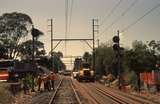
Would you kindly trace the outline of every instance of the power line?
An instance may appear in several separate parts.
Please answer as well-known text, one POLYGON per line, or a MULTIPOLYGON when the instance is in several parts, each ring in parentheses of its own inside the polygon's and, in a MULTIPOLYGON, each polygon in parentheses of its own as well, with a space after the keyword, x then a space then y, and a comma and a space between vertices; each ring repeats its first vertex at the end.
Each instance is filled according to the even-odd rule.
POLYGON ((104 16, 104 18, 100 24, 101 27, 107 19, 111 16, 121 3, 123 0, 119 0, 119 1, 111 10, 107 16, 104 16))
MULTIPOLYGON (((65 39, 67 38, 68 30, 68 0, 65 0, 65 39)), ((65 40, 65 54, 66 56, 66 50, 67 52, 66 47, 67 49, 67 44, 65 40)))
POLYGON ((68 30, 68 0, 65 0, 65 37, 66 37, 68 30))
POLYGON ((148 15, 156 9, 160 7, 160 4, 159 4, 155 6, 145 13, 145 14, 140 17, 135 21, 127 26, 127 27, 122 30, 122 32, 124 32, 131 28, 131 27, 135 25, 140 21, 146 16, 148 15))
POLYGON ((130 9, 136 5, 139 0, 134 0, 131 4, 121 15, 121 16, 125 16, 126 15, 129 10, 130 12, 130 9))
POLYGON ((122 17, 126 15, 132 7, 136 5, 136 3, 140 0, 136 0, 132 2, 130 6, 126 9, 125 10, 125 11, 121 13, 120 17, 119 17, 114 21, 107 27, 106 27, 102 33, 99 33, 101 34, 97 37, 103 36, 101 35, 110 28, 119 21, 122 17))
POLYGON ((72 15, 73 8, 74 0, 72 0, 71 3, 70 16, 69 23, 69 27, 68 34, 70 34, 71 23, 72 15))

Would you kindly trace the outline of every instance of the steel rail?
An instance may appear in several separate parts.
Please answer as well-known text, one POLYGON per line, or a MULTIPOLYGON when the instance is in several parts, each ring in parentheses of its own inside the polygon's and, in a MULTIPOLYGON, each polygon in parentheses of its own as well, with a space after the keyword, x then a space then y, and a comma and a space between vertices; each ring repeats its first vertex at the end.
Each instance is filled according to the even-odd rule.
MULTIPOLYGON (((75 82, 75 83, 83 88, 87 93, 96 103, 97 104, 101 104, 96 98, 96 97, 91 94, 84 86, 80 85, 80 83, 76 81, 75 82)), ((94 104, 95 104, 95 103, 94 102, 94 104)))
MULTIPOLYGON (((53 104, 53 102, 55 99, 57 93, 61 86, 64 79, 64 77, 63 77, 57 87, 50 100, 49 104, 53 104)), ((80 99, 73 85, 73 82, 70 80, 71 83, 70 84, 75 96, 76 100, 78 103, 78 104, 82 104, 80 99)))
POLYGON ((96 88, 95 89, 108 97, 120 104, 131 104, 126 101, 116 96, 109 93, 105 93, 103 90, 96 88))
POLYGON ((71 86, 74 92, 76 99, 78 103, 78 104, 82 104, 82 103, 79 96, 78 95, 73 85, 73 81, 71 79, 71 86))
MULTIPOLYGON (((117 93, 121 96, 125 97, 126 99, 134 101, 139 103, 152 104, 159 104, 157 102, 151 101, 147 99, 143 99, 139 97, 134 96, 129 94, 128 95, 126 94, 122 94, 124 93, 117 92, 113 90, 112 92, 114 93, 117 93)), ((105 88, 101 89, 102 90, 106 92, 111 92, 109 89, 103 89, 105 88)), ((97 86, 93 84, 92 85, 96 87, 100 89, 101 88, 99 88, 101 86, 97 87, 99 86, 97 86)))
MULTIPOLYGON (((88 84, 86 86, 91 88, 92 87, 94 90, 98 91, 101 94, 107 97, 107 98, 110 98, 111 100, 114 101, 116 104, 131 104, 131 103, 127 103, 125 100, 123 100, 121 98, 119 98, 109 93, 104 92, 103 90, 99 89, 94 86, 88 84)), ((133 103, 132 104, 133 104, 133 103)))
POLYGON ((52 104, 59 89, 64 79, 65 78, 62 78, 59 83, 56 89, 55 90, 55 91, 52 96, 49 102, 49 104, 52 104))

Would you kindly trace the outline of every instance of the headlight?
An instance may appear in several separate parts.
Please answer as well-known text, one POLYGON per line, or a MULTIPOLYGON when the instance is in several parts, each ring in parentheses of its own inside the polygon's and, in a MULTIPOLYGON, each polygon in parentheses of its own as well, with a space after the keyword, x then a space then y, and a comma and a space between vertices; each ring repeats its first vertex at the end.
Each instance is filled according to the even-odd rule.
POLYGON ((84 73, 83 70, 80 70, 79 72, 80 76, 83 76, 84 73))
POLYGON ((94 71, 92 69, 90 72, 92 76, 94 75, 94 71))

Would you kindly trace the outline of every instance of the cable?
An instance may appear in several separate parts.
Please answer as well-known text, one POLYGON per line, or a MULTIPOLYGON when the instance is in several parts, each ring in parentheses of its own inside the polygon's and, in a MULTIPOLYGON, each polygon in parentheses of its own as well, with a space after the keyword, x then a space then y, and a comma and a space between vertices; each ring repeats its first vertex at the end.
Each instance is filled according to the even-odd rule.
POLYGON ((103 32, 101 33, 100 34, 98 37, 102 36, 102 34, 110 28, 119 21, 122 17, 126 15, 131 8, 136 5, 136 3, 140 0, 136 0, 132 2, 130 6, 126 9, 125 10, 125 11, 121 13, 120 17, 119 17, 114 21, 106 28, 105 28, 103 32))
POLYGON ((123 0, 119 0, 119 1, 111 10, 107 16, 104 16, 104 18, 100 24, 100 26, 103 25, 106 20, 107 19, 111 16, 121 3, 123 0))
POLYGON ((131 4, 121 15, 121 16, 125 16, 130 9, 136 5, 139 0, 134 0, 131 4))
MULTIPOLYGON (((66 21, 65 26, 65 39, 67 38, 68 28, 68 0, 65 0, 65 23, 66 21)), ((65 40, 65 54, 66 56, 66 53, 67 49, 66 51, 67 46, 67 42, 65 40)))
POLYGON ((71 23, 72 15, 73 8, 74 0, 72 0, 71 3, 70 15, 69 26, 68 34, 70 34, 71 23))
POLYGON ((131 27, 135 25, 140 21, 146 16, 148 15, 156 9, 160 7, 160 4, 159 4, 155 6, 145 13, 145 14, 140 17, 135 21, 126 27, 127 28, 122 29, 122 32, 124 32, 131 28, 131 27))

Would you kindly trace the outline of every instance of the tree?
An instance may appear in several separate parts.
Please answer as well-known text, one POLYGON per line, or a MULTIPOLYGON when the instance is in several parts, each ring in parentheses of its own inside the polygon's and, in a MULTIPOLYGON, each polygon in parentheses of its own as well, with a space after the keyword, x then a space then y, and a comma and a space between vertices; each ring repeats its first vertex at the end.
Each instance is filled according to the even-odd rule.
POLYGON ((152 41, 148 42, 148 46, 152 52, 153 53, 154 53, 157 59, 157 60, 156 64, 159 65, 160 65, 160 41, 150 40, 152 41))
POLYGON ((136 73, 138 80, 138 89, 140 92, 140 77, 139 75, 141 72, 154 70, 156 61, 155 53, 154 55, 153 51, 149 50, 146 44, 145 44, 141 41, 134 41, 132 45, 133 47, 133 48, 127 51, 126 50, 125 57, 125 61, 130 69, 134 71, 136 73))
POLYGON ((29 31, 30 31, 30 29, 32 22, 31 18, 27 15, 22 13, 12 12, 14 13, 6 13, 1 16, 0 17, 0 41, 4 48, 5 47, 7 50, 7 52, 5 51, 8 57, 9 58, 13 59, 14 58, 17 56, 18 47, 20 43, 20 40, 26 36, 27 36, 29 31))
POLYGON ((65 65, 64 64, 61 59, 63 57, 63 53, 61 52, 54 52, 50 54, 53 54, 53 57, 50 57, 49 61, 50 59, 50 68, 49 69, 53 70, 54 69, 54 70, 56 73, 63 68, 64 68, 65 65), (52 63, 53 65, 53 69, 52 68, 52 63))
POLYGON ((7 58, 6 52, 7 54, 7 48, 5 48, 1 43, 0 46, 0 59, 3 58, 3 59, 7 58))
MULTIPOLYGON (((33 47, 32 48, 33 41, 31 40, 27 40, 29 41, 24 42, 19 45, 19 50, 18 51, 21 57, 22 56, 26 58, 31 59, 32 55, 32 51, 33 47)), ((37 40, 36 42, 35 40, 35 44, 36 48, 35 46, 36 57, 38 57, 42 55, 45 55, 44 45, 45 44, 41 42, 37 40)))
POLYGON ((96 60, 95 65, 95 73, 100 76, 105 75, 111 73, 113 73, 114 75, 114 70, 112 70, 112 66, 114 59, 113 61, 114 57, 114 52, 111 45, 106 44, 102 44, 99 48, 97 48, 95 52, 96 56, 95 62, 96 60))
POLYGON ((148 45, 150 49, 155 51, 157 53, 155 54, 160 54, 160 41, 150 40, 152 41, 148 42, 148 45))

